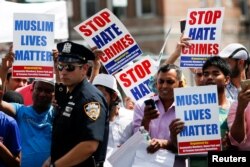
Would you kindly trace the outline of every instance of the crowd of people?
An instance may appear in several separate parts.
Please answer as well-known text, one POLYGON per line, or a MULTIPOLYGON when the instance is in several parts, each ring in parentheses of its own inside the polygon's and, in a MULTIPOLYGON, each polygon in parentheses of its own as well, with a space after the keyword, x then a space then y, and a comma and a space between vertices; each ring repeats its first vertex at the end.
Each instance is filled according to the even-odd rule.
MULTIPOLYGON (((103 53, 96 48, 89 49, 82 45, 68 41, 57 43, 57 49, 53 50, 55 79, 12 78, 12 66, 14 59, 14 54, 11 46, 8 54, 3 58, 0 70, 0 75, 2 82, 2 88, 0 95, 0 167, 15 166, 21 166, 25 167, 36 166, 50 167, 73 166, 98 167, 107 166, 105 162, 109 156, 143 126, 149 133, 151 139, 147 148, 148 153, 153 154, 160 149, 166 149, 176 154, 174 167, 184 167, 188 165, 192 167, 207 166, 207 155, 185 156, 177 156, 177 135, 184 129, 185 121, 175 117, 174 89, 186 86, 181 68, 174 64, 180 55, 182 47, 189 47, 191 42, 189 38, 181 37, 173 54, 159 67, 154 79, 155 95, 149 98, 154 101, 155 107, 146 104, 141 100, 134 102, 131 97, 123 97, 118 88, 115 77, 107 73, 101 64, 99 56, 103 53), (62 88, 66 89, 65 94, 58 97, 56 83, 62 83, 62 88)), ((219 116, 222 145, 223 150, 250 150, 250 86, 241 89, 241 81, 248 78, 250 60, 248 51, 244 46, 238 43, 232 43, 227 46, 217 55, 208 58, 201 69, 191 69, 196 86, 211 85, 216 85, 218 94, 219 116)))

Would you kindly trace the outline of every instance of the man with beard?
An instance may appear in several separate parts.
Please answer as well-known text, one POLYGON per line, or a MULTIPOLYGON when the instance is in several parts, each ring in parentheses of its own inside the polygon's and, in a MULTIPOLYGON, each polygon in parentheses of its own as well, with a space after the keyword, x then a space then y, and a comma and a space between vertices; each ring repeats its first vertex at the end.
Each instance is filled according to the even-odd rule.
MULTIPOLYGON (((21 145, 22 149, 21 154, 21 167, 38 166, 42 166, 43 163, 50 154, 51 139, 52 131, 52 121, 54 117, 53 114, 53 108, 51 105, 54 89, 54 84, 53 80, 46 79, 36 79, 33 85, 33 91, 32 95, 33 101, 33 105, 27 106, 21 104, 15 103, 8 103, 0 98, 0 108, 2 111, 15 118, 19 127, 21 136, 21 145)), ((2 98, 2 92, 0 95, 2 98)))
POLYGON ((223 58, 227 61, 230 66, 231 72, 231 79, 230 83, 226 86, 226 94, 227 98, 234 100, 237 100, 238 95, 240 86, 240 81, 246 79, 246 74, 245 74, 248 67, 249 59, 249 54, 246 48, 242 45, 238 43, 234 43, 227 45, 219 54, 219 56, 223 58))
MULTIPOLYGON (((133 128, 134 133, 138 131, 141 125, 148 131, 151 138, 150 144, 146 150, 150 153, 154 153, 160 149, 165 149, 176 152, 177 151, 171 140, 169 130, 170 132, 169 126, 170 122, 175 119, 175 115, 174 92, 174 88, 183 87, 182 78, 182 73, 181 69, 177 66, 173 64, 167 64, 160 67, 156 75, 156 87, 158 94, 150 98, 155 102, 155 109, 150 105, 145 105, 144 101, 140 101, 136 103, 134 111, 133 128)), ((174 167, 185 167, 185 157, 176 157, 175 160, 174 167)))
MULTIPOLYGON (((228 131, 227 121, 227 117, 232 101, 228 100, 226 97, 226 92, 225 88, 228 83, 229 83, 230 77, 230 68, 227 62, 223 59, 218 56, 214 56, 216 57, 210 57, 204 64, 202 68, 203 74, 203 84, 206 85, 217 85, 218 96, 219 110, 220 129, 221 133, 221 138, 224 139, 226 134, 226 131, 228 131)), ((175 119, 175 120, 171 122, 170 127, 171 136, 174 142, 177 138, 177 134, 181 132, 183 130, 184 126, 184 122, 179 119, 175 119)), ((201 156, 197 155, 197 156, 190 157, 190 166, 193 167, 201 167, 199 166, 206 167, 207 165, 207 156, 201 156)), ((227 141, 222 142, 222 146, 223 150, 227 149, 228 145, 227 141)))

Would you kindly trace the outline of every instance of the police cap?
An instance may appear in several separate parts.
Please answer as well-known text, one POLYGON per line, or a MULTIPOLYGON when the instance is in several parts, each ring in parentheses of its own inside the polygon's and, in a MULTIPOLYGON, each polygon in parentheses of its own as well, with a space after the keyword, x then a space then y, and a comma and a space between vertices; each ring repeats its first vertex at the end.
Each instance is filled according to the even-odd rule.
POLYGON ((63 42, 57 44, 58 53, 59 51, 58 61, 62 62, 71 63, 79 63, 83 64, 88 62, 88 60, 94 60, 95 58, 95 56, 93 52, 84 46, 70 41, 67 41, 63 42))

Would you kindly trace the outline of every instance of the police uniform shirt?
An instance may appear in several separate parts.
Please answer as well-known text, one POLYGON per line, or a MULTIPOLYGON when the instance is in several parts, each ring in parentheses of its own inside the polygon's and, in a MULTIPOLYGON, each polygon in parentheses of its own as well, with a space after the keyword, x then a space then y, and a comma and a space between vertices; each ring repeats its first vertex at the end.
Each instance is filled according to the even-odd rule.
MULTIPOLYGON (((96 162, 104 161, 105 160, 107 145, 109 124, 108 121, 108 109, 106 101, 101 92, 88 82, 85 78, 72 92, 71 94, 67 95, 68 101, 66 105, 61 110, 57 111, 57 114, 53 126, 52 142, 51 157, 52 162, 53 162, 62 157, 74 147, 82 141, 95 140, 99 141, 99 145, 97 150, 94 154, 94 158, 96 162)), ((85 161, 77 166, 85 166, 91 164, 91 157, 85 161)))

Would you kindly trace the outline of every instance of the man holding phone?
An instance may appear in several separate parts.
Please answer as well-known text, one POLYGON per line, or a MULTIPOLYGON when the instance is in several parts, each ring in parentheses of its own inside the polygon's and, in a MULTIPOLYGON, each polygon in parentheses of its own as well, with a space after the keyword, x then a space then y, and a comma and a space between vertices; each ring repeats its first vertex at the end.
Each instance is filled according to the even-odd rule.
MULTIPOLYGON (((181 79, 182 74, 181 69, 177 66, 173 64, 169 64, 163 66, 158 70, 156 78, 156 87, 159 94, 151 98, 151 100, 147 101, 140 101, 135 105, 133 125, 134 132, 137 132, 140 126, 144 126, 145 129, 149 131, 149 134, 152 139, 147 149, 148 153, 154 153, 160 149, 167 149, 173 151, 177 151, 171 140, 169 126, 171 122, 175 119, 174 94, 173 89, 183 86, 181 79), (155 102, 155 107, 153 106, 155 102)), ((185 167, 185 159, 182 157, 176 157, 174 165, 176 167, 185 167)))

